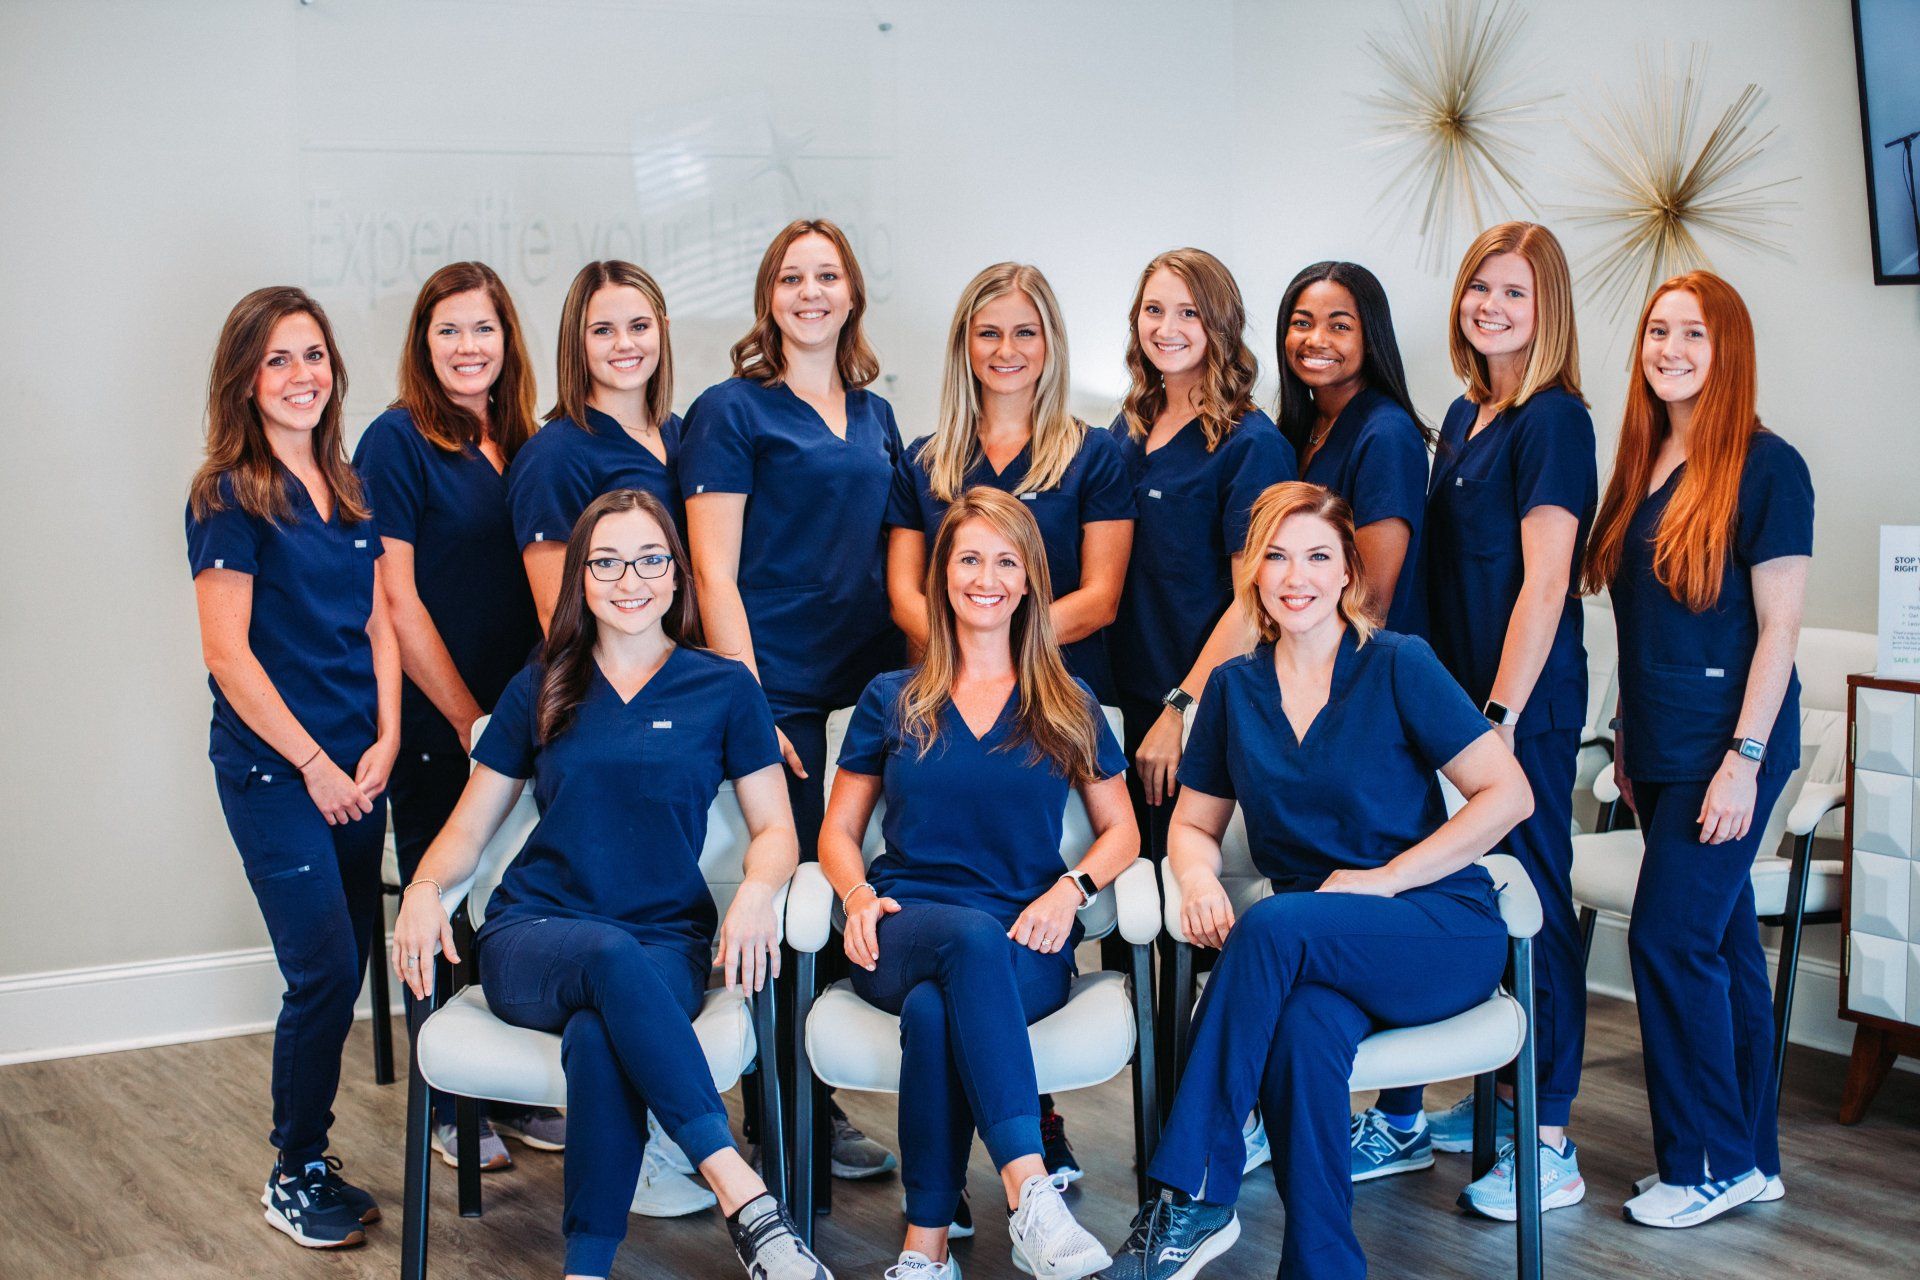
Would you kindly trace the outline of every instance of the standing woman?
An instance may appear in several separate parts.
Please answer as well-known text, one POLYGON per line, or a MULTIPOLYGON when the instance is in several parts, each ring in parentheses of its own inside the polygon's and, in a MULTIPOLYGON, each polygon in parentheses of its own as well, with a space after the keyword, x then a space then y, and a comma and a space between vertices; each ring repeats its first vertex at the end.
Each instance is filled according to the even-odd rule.
POLYGON ((1374 591, 1375 621, 1402 633, 1417 624, 1419 537, 1424 519, 1431 433, 1413 409, 1384 288, 1365 266, 1331 260, 1304 268, 1289 284, 1279 306, 1277 336, 1280 387, 1278 426, 1300 458, 1302 479, 1323 485, 1346 499, 1353 511, 1358 549, 1374 591))
POLYGON ((267 1221, 307 1248, 362 1244, 363 1225, 381 1216, 373 1197, 339 1177, 339 1160, 326 1154, 340 1064, 379 906, 386 787, 400 740, 400 660, 381 583, 382 548, 362 486, 345 453, 340 418, 346 383, 329 323, 319 305, 297 287, 272 287, 251 292, 235 306, 222 329, 209 380, 207 456, 191 483, 185 523, 203 647, 214 703, 209 747, 222 808, 263 916, 287 987, 276 1027, 272 1072, 274 1168, 261 1195, 267 1221))
MULTIPOLYGON (((1550 230, 1536 224, 1510 221, 1482 232, 1466 254, 1454 285, 1450 347, 1454 371, 1468 386, 1445 415, 1429 490, 1425 560, 1429 635, 1437 655, 1516 753, 1534 794, 1533 814, 1510 832, 1502 847, 1525 866, 1542 903, 1544 922, 1536 941, 1536 1023, 1543 1208, 1570 1206, 1585 1195, 1574 1144, 1564 1134, 1580 1077, 1585 1021, 1585 963, 1571 895, 1571 804, 1578 744, 1587 709, 1581 605, 1572 593, 1597 496, 1594 432, 1580 389, 1571 284, 1563 252, 1550 230)), ((1472 1144, 1472 1094, 1427 1123, 1418 1087, 1386 1091, 1353 1129, 1354 1177, 1358 1180, 1432 1165, 1432 1150, 1469 1151, 1472 1144)), ((1491 1171, 1465 1189, 1465 1205, 1503 1221, 1516 1217, 1511 1147, 1491 1171)), ((1511 1083, 1502 1081, 1495 1133, 1512 1135, 1511 1083)))
POLYGON ((1760 424, 1756 414, 1756 363, 1752 322, 1739 294, 1719 276, 1697 270, 1667 281, 1655 292, 1640 320, 1639 373, 1629 392, 1616 459, 1586 561, 1585 589, 1610 589, 1621 647, 1615 774, 1646 838, 1629 939, 1642 1033, 1659 1181, 1624 1205, 1631 1219, 1657 1227, 1694 1226, 1746 1201, 1783 1196, 1774 1098, 1772 1008, 1749 874, 1768 816, 1800 759, 1799 688, 1794 662, 1813 539, 1813 493, 1807 467, 1796 449, 1760 424))
MULTIPOLYGON (((508 510, 506 469, 534 431, 534 381, 514 305, 495 271, 480 262, 459 262, 433 272, 416 298, 399 367, 397 399, 362 435, 354 459, 373 502, 384 554, 380 579, 402 657, 401 750, 393 768, 390 803, 401 883, 411 879, 423 854, 450 814, 468 779, 472 724, 491 711, 500 692, 523 664, 539 633, 508 510)), ((527 1112, 491 1107, 503 1128, 542 1150, 564 1146, 564 1119, 549 1107, 527 1112)), ((447 1094, 435 1119, 433 1142, 450 1162, 457 1162, 453 1099, 447 1094)), ((482 1169, 506 1169, 512 1158, 483 1114, 479 1155, 482 1169)))
POLYGON ((546 629, 558 594, 566 542, 578 517, 594 498, 620 488, 635 488, 660 498, 678 523, 682 504, 674 470, 681 439, 681 421, 672 411, 673 365, 666 307, 660 287, 648 273, 628 261, 608 260, 588 263, 574 278, 563 307, 556 358, 558 393, 545 425, 516 457, 508 477, 513 528, 542 629, 546 629))

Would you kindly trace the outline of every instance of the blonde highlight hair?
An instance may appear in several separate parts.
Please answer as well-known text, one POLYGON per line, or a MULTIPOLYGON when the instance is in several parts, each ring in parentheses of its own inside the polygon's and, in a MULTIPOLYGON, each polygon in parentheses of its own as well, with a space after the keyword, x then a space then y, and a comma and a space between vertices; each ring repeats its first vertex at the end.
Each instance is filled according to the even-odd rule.
POLYGON ((1206 251, 1189 247, 1165 251, 1149 262, 1139 278, 1129 314, 1126 362, 1132 383, 1121 407, 1131 435, 1143 440, 1168 402, 1164 378, 1147 357, 1139 336, 1139 316, 1148 282, 1157 271, 1165 267, 1189 287, 1207 337, 1196 407, 1208 452, 1213 452, 1253 406, 1252 394, 1258 372, 1257 359, 1245 340, 1246 310, 1238 285, 1223 263, 1206 251))
POLYGON ((939 739, 939 716, 951 702, 959 657, 956 625, 948 588, 948 567, 960 528, 974 520, 982 521, 1012 544, 1024 564, 1028 590, 1014 612, 1010 640, 1017 683, 1016 726, 1006 745, 1026 744, 1029 764, 1049 763, 1075 787, 1099 780, 1097 708, 1064 666, 1050 616, 1053 596, 1044 545, 1035 518, 1024 502, 1004 492, 983 486, 965 490, 949 508, 935 535, 924 582, 928 604, 929 636, 924 658, 900 694, 899 714, 904 738, 924 757, 939 739))
POLYGON ((1450 314, 1449 353, 1454 374, 1466 384, 1466 398, 1478 405, 1491 404, 1496 413, 1521 405, 1542 389, 1559 387, 1585 403, 1579 384, 1579 358, 1570 271, 1559 241, 1547 227, 1526 221, 1511 221, 1491 227, 1477 237, 1464 256, 1453 287, 1450 314), (1462 300, 1474 277, 1490 256, 1515 253, 1528 262, 1534 277, 1535 328, 1518 388, 1505 400, 1495 399, 1486 358, 1473 348, 1462 329, 1460 315, 1462 300))
POLYGON ((846 235, 838 225, 827 219, 796 219, 776 233, 764 254, 756 275, 753 297, 755 318, 752 327, 730 350, 733 374, 769 387, 782 383, 786 373, 783 338, 772 311, 774 290, 785 255, 794 242, 807 235, 820 235, 834 246, 847 280, 851 301, 848 315, 839 332, 836 348, 836 368, 846 389, 866 388, 880 373, 879 360, 865 339, 862 323, 867 304, 867 293, 863 274, 846 235))
POLYGON ((565 417, 584 430, 591 431, 587 414, 593 383, 584 341, 587 313, 594 295, 604 288, 626 286, 640 291, 654 311, 659 335, 659 361, 647 384, 645 407, 651 425, 658 428, 672 415, 673 367, 669 324, 663 291, 651 275, 636 265, 619 259, 589 262, 574 278, 564 301, 557 346, 556 367, 558 386, 555 405, 545 414, 545 422, 565 417))
POLYGON ((949 331, 937 429, 922 446, 919 460, 926 469, 932 494, 945 504, 955 501, 965 487, 967 473, 983 455, 977 439, 982 410, 978 380, 973 374, 970 352, 971 331, 976 317, 987 304, 1011 294, 1024 294, 1038 313, 1046 352, 1034 392, 1027 472, 1013 493, 1041 492, 1058 485, 1081 447, 1088 428, 1068 410, 1069 387, 1067 338, 1059 304, 1043 274, 1032 265, 1004 261, 979 272, 962 291, 949 331))
POLYGON ((1301 515, 1317 517, 1335 527, 1349 580, 1336 603, 1336 611, 1363 645, 1377 629, 1370 612, 1373 591, 1358 550, 1351 507, 1343 497, 1324 486, 1304 481, 1289 481, 1268 487, 1251 507, 1247 542, 1235 568, 1235 595, 1240 608, 1257 629, 1262 643, 1272 643, 1280 636, 1280 628, 1261 602, 1257 580, 1266 547, 1275 539, 1281 526, 1289 519, 1301 515))

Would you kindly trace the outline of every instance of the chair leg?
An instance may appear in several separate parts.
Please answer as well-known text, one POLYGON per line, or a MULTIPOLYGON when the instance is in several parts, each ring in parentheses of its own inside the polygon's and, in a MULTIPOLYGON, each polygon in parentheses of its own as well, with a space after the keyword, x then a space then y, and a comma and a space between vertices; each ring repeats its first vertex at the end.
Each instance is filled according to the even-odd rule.
POLYGON ((1135 1090, 1135 1159, 1137 1190, 1142 1201, 1147 1197, 1147 1170, 1157 1148, 1162 1115, 1160 1105, 1160 1066, 1153 1032, 1156 1025, 1150 945, 1141 944, 1130 947, 1133 975, 1134 1007, 1136 1023, 1135 1090))
POLYGON ((391 1002, 387 965, 386 932, 386 902, 384 892, 376 901, 372 944, 369 950, 367 977, 371 1016, 375 1083, 383 1086, 395 1082, 395 1070, 391 1002))
POLYGON ((816 1178, 814 1169, 816 1141, 815 1112, 820 1099, 806 1053, 804 1032, 814 995, 816 956, 809 951, 796 954, 795 973, 795 1013, 792 1034, 796 1084, 790 1149, 792 1153, 791 1210, 802 1240, 811 1247, 814 1231, 816 1178))
POLYGON ((1496 1075, 1488 1072, 1475 1076, 1473 1085, 1474 1111, 1471 1163, 1473 1180, 1477 1180, 1493 1167, 1496 1159, 1496 1075))
POLYGON ((1580 907, 1577 918, 1582 941, 1583 971, 1590 962, 1591 951, 1597 918, 1597 909, 1589 907, 1580 907))
POLYGON ((1516 1122, 1517 1274, 1520 1280, 1541 1280, 1543 1269, 1537 1094, 1537 1066, 1535 1056, 1535 996, 1530 938, 1513 939, 1513 990, 1527 1024, 1515 1071, 1516 1122))
POLYGON ((775 985, 771 982, 751 998, 751 1010, 755 1025, 757 1090, 759 1097, 758 1129, 760 1134, 762 1176, 770 1193, 784 1204, 790 1204, 782 1099, 777 1066, 777 1002, 775 985))
POLYGON ((1775 1042, 1773 1056, 1775 1108, 1777 1114, 1783 1089, 1784 1069, 1788 1045, 1793 996, 1797 978, 1797 963, 1802 941, 1813 836, 1810 832, 1795 839, 1785 913, 1782 917, 1779 962, 1774 995, 1775 1042))
POLYGON ((1196 983, 1193 947, 1186 943, 1177 943, 1174 950, 1174 977, 1168 997, 1173 1006, 1165 1014, 1172 1027, 1172 1055, 1167 1067, 1168 1082, 1167 1091, 1170 1097, 1184 1071, 1190 1050, 1193 1008, 1196 983))
POLYGON ((428 1136, 431 1120, 432 1092, 420 1074, 416 1048, 419 1029, 431 1009, 427 1001, 416 1000, 409 991, 405 995, 410 1044, 405 1137, 404 1204, 401 1237, 401 1280, 425 1280, 427 1272, 428 1222, 430 1199, 430 1173, 433 1156, 428 1136))
POLYGON ((460 1096, 455 1102, 456 1124, 458 1195, 460 1215, 469 1219, 482 1216, 481 1173, 478 1154, 479 1140, 479 1100, 460 1096))

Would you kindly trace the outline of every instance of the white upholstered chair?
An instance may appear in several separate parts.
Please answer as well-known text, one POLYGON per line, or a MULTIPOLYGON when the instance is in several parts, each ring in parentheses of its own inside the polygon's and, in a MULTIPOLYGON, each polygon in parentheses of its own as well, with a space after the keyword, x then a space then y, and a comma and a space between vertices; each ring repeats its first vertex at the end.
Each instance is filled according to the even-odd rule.
MULTIPOLYGON (((1611 724, 1618 693, 1618 654, 1615 622, 1610 604, 1590 598, 1583 601, 1584 621, 1583 636, 1587 656, 1588 688, 1587 713, 1576 764, 1575 795, 1590 792, 1596 778, 1611 768, 1613 745, 1611 724)), ((1576 816, 1574 834, 1582 834, 1580 820, 1576 816)))

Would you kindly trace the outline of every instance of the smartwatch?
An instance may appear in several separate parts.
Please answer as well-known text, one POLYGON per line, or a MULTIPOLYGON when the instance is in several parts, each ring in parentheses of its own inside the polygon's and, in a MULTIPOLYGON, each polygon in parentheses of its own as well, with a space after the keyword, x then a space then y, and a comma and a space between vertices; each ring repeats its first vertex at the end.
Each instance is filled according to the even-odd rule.
POLYGON ((1082 896, 1081 910, 1090 904, 1098 891, 1091 876, 1083 872, 1074 871, 1063 874, 1061 878, 1073 884, 1082 896))
POLYGON ((1518 723, 1519 712, 1496 700, 1489 698, 1484 704, 1482 710, 1485 717, 1495 726, 1509 727, 1518 723))
POLYGON ((1764 761, 1766 750, 1766 744, 1760 740, 1749 737, 1741 738, 1737 737, 1729 740, 1728 749, 1742 757, 1757 764, 1764 761))
POLYGON ((1163 697, 1162 702, 1164 706, 1169 707, 1184 715, 1191 708, 1195 701, 1194 697, 1176 685, 1163 697))

